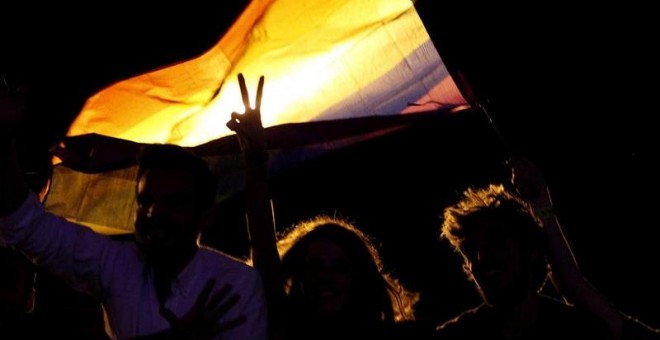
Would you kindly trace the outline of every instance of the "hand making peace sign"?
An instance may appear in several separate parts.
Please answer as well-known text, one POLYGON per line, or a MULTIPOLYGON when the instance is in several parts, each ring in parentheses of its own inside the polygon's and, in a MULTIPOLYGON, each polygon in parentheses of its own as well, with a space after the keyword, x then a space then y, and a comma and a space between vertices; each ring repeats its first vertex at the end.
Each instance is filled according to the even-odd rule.
POLYGON ((243 74, 239 73, 238 77, 241 94, 245 109, 245 113, 232 112, 231 117, 226 126, 237 134, 240 146, 244 153, 248 163, 253 162, 265 162, 267 159, 265 131, 262 124, 260 111, 264 81, 264 76, 260 76, 257 91, 254 109, 251 106, 248 92, 243 74))

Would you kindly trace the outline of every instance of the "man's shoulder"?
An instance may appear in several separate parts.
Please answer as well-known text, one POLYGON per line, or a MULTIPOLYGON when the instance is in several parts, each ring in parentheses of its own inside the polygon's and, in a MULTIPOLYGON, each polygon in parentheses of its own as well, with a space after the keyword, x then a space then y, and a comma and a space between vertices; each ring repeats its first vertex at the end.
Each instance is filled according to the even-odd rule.
POLYGON ((556 337, 572 336, 578 338, 613 339, 605 323, 590 312, 564 302, 558 299, 541 295, 539 299, 539 321, 537 325, 537 332, 544 334, 552 334, 556 337))
POLYGON ((226 283, 231 285, 236 289, 242 291, 253 291, 256 289, 261 289, 261 279, 256 269, 249 265, 243 260, 213 248, 207 247, 201 247, 199 251, 199 261, 194 265, 195 270, 205 272, 204 276, 208 278, 214 278, 219 283, 226 283))
POLYGON ((564 302, 555 298, 540 295, 538 301, 540 316, 545 320, 552 320, 553 323, 579 323, 590 322, 592 323, 597 321, 595 317, 586 311, 564 302))
POLYGON ((486 306, 482 304, 476 307, 463 311, 455 317, 442 323, 436 327, 436 331, 449 339, 455 337, 466 336, 475 332, 479 333, 485 330, 488 322, 486 306))
POLYGON ((199 255, 203 262, 211 264, 214 266, 220 267, 224 270, 229 270, 252 271, 255 269, 246 263, 248 262, 239 258, 216 249, 206 246, 201 246, 199 251, 199 255))

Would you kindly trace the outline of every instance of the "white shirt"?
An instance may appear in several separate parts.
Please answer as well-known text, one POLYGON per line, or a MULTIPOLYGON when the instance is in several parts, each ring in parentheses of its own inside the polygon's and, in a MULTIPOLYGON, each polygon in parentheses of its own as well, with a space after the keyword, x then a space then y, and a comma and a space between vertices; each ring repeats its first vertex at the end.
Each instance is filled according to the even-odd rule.
MULTIPOLYGON (((0 217, 0 245, 13 246, 27 254, 38 265, 43 266, 59 277, 67 281, 76 289, 91 294, 99 299, 103 306, 112 338, 125 339, 152 334, 169 328, 169 323, 160 314, 158 301, 151 271, 142 259, 134 242, 120 242, 96 233, 88 228, 68 221, 45 211, 35 194, 31 193, 25 202, 12 214, 0 217)), ((231 291, 240 297, 238 301, 222 318, 220 322, 232 320, 243 314, 246 318, 245 322, 221 334, 221 339, 267 339, 267 313, 262 283, 258 272, 246 263, 211 248, 202 247, 173 282, 171 289, 172 293, 165 303, 166 307, 179 317, 185 314, 195 302, 203 287, 210 278, 216 282, 213 292, 217 291, 226 283, 233 287, 231 291)))

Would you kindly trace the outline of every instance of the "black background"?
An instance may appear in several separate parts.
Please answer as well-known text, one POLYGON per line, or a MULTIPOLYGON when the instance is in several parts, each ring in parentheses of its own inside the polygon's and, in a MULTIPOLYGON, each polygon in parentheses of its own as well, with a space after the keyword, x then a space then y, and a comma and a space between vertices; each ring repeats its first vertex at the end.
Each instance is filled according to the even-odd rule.
MULTIPOLYGON (((657 327, 660 321, 656 306, 660 303, 656 270, 660 252, 656 239, 658 196, 658 154, 655 118, 655 68, 651 63, 652 26, 643 7, 577 9, 558 5, 552 8, 480 8, 472 3, 431 9, 430 1, 417 1, 420 14, 443 58, 453 72, 460 70, 480 102, 486 106, 492 122, 483 113, 471 113, 418 126, 332 153, 273 178, 272 189, 279 229, 318 213, 337 214, 351 219, 380 240, 386 265, 407 284, 425 294, 419 309, 422 319, 444 320, 477 300, 461 273, 459 260, 437 236, 442 206, 451 202, 465 185, 506 178, 502 160, 511 153, 528 156, 544 170, 554 196, 556 209, 586 277, 622 310, 657 327)), ((245 4, 245 0, 209 4, 183 2, 144 10, 112 2, 93 8, 34 7, 8 10, 13 21, 2 21, 2 70, 13 81, 25 80, 30 84, 28 110, 19 138, 23 165, 37 183, 48 162, 47 150, 60 139, 88 96, 114 81, 199 55, 215 43, 245 4)), ((72 295, 50 296, 45 287, 41 307, 45 314, 59 309, 59 330, 73 325, 66 318, 83 309, 76 304, 61 305, 61 298, 80 299, 72 295)), ((241 195, 223 205, 225 223, 242 226, 241 195)), ((226 238, 208 241, 231 249, 226 238)), ((226 237, 232 231, 217 231, 226 237)))

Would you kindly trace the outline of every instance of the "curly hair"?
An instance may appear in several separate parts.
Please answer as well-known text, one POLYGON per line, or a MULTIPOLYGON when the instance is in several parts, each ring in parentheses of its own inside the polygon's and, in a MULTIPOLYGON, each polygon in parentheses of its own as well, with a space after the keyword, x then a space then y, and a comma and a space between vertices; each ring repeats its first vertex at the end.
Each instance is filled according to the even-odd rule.
MULTIPOLYGON (((463 192, 460 201, 444 209, 443 215, 444 219, 441 228, 441 237, 446 238, 458 253, 465 255, 461 246, 466 237, 477 225, 478 221, 494 219, 509 221, 507 225, 512 236, 520 242, 520 244, 531 249, 539 249, 545 255, 547 250, 542 229, 543 223, 536 214, 530 204, 513 191, 509 190, 503 184, 491 184, 482 188, 468 188, 463 192)), ((547 270, 545 258, 543 264, 539 263, 535 268, 535 280, 542 283, 547 275, 547 270)))
POLYGON ((289 298, 294 300, 302 298, 302 291, 300 282, 305 258, 308 248, 313 241, 321 239, 329 240, 344 250, 351 259, 357 284, 357 292, 362 301, 357 301, 358 306, 368 307, 377 313, 376 318, 386 323, 392 323, 414 319, 413 307, 419 299, 419 294, 406 289, 396 278, 384 271, 382 262, 378 251, 371 238, 351 223, 344 219, 323 215, 319 215, 313 218, 301 222, 285 231, 280 237, 278 243, 278 248, 282 261, 283 276, 289 298))

